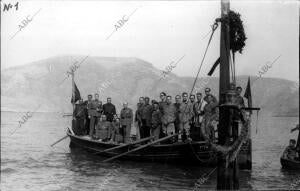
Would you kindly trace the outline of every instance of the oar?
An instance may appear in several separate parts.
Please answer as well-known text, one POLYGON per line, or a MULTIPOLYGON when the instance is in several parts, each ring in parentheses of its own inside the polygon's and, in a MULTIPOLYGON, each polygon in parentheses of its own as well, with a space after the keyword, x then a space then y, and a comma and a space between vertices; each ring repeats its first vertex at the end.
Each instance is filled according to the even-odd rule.
POLYGON ((56 144, 60 142, 69 136, 67 135, 63 137, 51 145, 52 148, 55 144, 56 144))
POLYGON ((144 138, 134 142, 123 145, 121 145, 111 148, 101 151, 94 153, 97 154, 110 151, 121 148, 136 144, 149 140, 154 138, 156 136, 152 136, 150 137, 144 138))
POLYGON ((291 129, 291 133, 299 129, 299 125, 298 124, 295 128, 291 129))
POLYGON ((73 115, 68 113, 67 114, 63 114, 63 117, 68 117, 73 115))
POLYGON ((173 134, 175 135, 171 135, 157 140, 153 142, 149 143, 146 145, 144 145, 129 151, 118 155, 105 160, 102 162, 108 162, 112 160, 116 159, 120 157, 136 151, 140 150, 152 145, 160 142, 171 138, 176 136, 179 134, 173 134))

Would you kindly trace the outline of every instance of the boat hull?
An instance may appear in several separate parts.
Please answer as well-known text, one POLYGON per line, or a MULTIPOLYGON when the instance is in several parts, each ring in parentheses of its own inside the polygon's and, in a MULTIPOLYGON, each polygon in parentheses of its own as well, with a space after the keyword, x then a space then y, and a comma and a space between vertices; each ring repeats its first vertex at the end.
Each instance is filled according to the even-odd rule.
MULTIPOLYGON (((191 143, 183 143, 167 144, 153 145, 138 151, 131 153, 120 158, 117 160, 128 160, 150 162, 160 162, 165 163, 165 162, 177 164, 181 164, 203 166, 216 166, 217 162, 217 153, 213 151, 205 142, 193 142, 191 143)), ((133 149, 141 145, 133 145, 112 151, 99 153, 103 150, 118 146, 118 144, 102 142, 85 138, 68 133, 70 140, 70 148, 78 147, 98 155, 106 157, 112 157, 133 149)), ((246 158, 241 156, 249 152, 247 148, 242 148, 239 155, 241 155, 238 159, 240 167, 244 168, 247 167, 247 161, 243 160, 246 158)))
POLYGON ((300 169, 300 161, 298 161, 286 159, 282 157, 281 156, 280 163, 281 161, 282 168, 287 169, 300 169))

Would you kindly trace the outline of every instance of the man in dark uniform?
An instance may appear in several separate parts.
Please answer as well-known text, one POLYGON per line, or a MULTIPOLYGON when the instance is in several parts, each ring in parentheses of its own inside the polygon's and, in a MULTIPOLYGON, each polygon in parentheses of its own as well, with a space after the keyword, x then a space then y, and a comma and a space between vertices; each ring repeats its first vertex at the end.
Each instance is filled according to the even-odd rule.
POLYGON ((142 130, 143 132, 142 127, 142 110, 145 104, 144 97, 140 97, 139 99, 139 103, 137 103, 137 109, 135 113, 135 121, 137 125, 136 124, 137 137, 140 138, 141 138, 141 134, 143 133, 142 130))
POLYGON ((300 160, 300 130, 299 125, 298 123, 295 128, 291 129, 291 133, 296 130, 298 130, 299 132, 298 133, 298 137, 296 145, 296 149, 298 153, 298 158, 296 159, 300 160))
MULTIPOLYGON (((194 116, 193 116, 190 121, 189 124, 190 122, 190 131, 191 137, 193 140, 193 135, 196 133, 195 124, 194 116)), ((192 108, 194 108, 195 102, 195 96, 194 94, 190 94, 190 95, 189 99, 192 106, 192 108)))
POLYGON ((130 142, 130 138, 131 126, 133 122, 133 113, 132 109, 128 108, 128 103, 126 102, 123 103, 123 108, 120 113, 120 123, 124 132, 123 136, 125 140, 125 143, 129 143, 130 142))
POLYGON ((74 113, 73 115, 76 121, 75 124, 75 128, 72 128, 76 135, 85 135, 86 131, 85 125, 86 117, 86 108, 85 104, 84 104, 82 99, 80 99, 78 104, 75 104, 75 108, 74 113))
POLYGON ((151 121, 152 113, 153 108, 152 107, 149 103, 150 101, 149 97, 145 97, 145 104, 142 109, 141 112, 142 116, 141 114, 142 120, 142 129, 141 138, 145 138, 150 136, 151 121))
POLYGON ((106 114, 107 121, 112 122, 115 114, 116 114, 116 110, 115 106, 111 103, 111 99, 109 96, 107 99, 107 103, 103 105, 103 112, 105 116, 106 114))
POLYGON ((124 143, 124 139, 123 134, 124 134, 123 132, 123 128, 121 128, 120 124, 120 120, 117 116, 116 114, 114 117, 113 123, 112 121, 111 126, 113 126, 113 127, 115 131, 114 141, 118 143, 124 143))
POLYGON ((91 116, 90 118, 88 111, 91 107, 92 103, 92 96, 90 93, 88 96, 88 100, 84 101, 84 105, 86 106, 86 111, 85 109, 86 115, 85 114, 86 118, 86 124, 85 122, 86 132, 88 136, 89 134, 90 124, 90 120, 91 116))
POLYGON ((241 95, 242 89, 239 85, 236 89, 237 93, 237 97, 236 98, 237 104, 241 107, 245 107, 244 100, 242 96, 241 95))
POLYGON ((159 107, 158 102, 154 102, 153 105, 153 109, 151 121, 152 122, 151 125, 152 123, 151 130, 151 136, 155 136, 154 140, 160 139, 159 138, 159 137, 161 130, 162 123, 161 120, 162 114, 160 110, 159 111, 159 107))
MULTIPOLYGON (((166 93, 165 92, 161 92, 160 95, 160 99, 162 100, 158 102, 160 111, 163 112, 163 108, 166 104, 166 93)), ((164 136, 163 135, 162 129, 161 127, 160 138, 164 136)))
POLYGON ((165 92, 161 92, 160 95, 161 102, 160 100, 159 105, 159 109, 162 111, 163 106, 166 105, 166 93, 165 92))
POLYGON ((180 122, 179 116, 181 101, 181 97, 180 95, 176 95, 175 100, 174 107, 175 105, 176 111, 176 117, 174 125, 175 125, 175 132, 177 133, 179 132, 179 128, 180 122))
POLYGON ((294 139, 290 139, 290 143, 288 147, 287 147, 283 153, 283 157, 287 159, 293 160, 298 159, 299 156, 298 155, 296 147, 296 140, 294 139))

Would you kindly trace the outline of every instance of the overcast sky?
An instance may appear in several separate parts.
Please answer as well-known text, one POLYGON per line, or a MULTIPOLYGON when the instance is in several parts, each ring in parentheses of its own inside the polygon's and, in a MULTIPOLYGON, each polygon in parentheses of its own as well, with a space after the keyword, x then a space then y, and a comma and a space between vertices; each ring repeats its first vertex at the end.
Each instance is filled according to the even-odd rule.
MULTIPOLYGON (((2 3, 1 20, 1 70, 9 67, 26 64, 38 60, 60 55, 73 54, 80 55, 122 57, 136 57, 152 63, 157 68, 162 70, 172 61, 176 61, 184 55, 185 56, 173 71, 178 76, 194 76, 200 63, 209 38, 206 34, 210 31, 210 27, 216 18, 220 16, 220 1, 135 1, 110 2, 100 1, 19 1, 18 11, 13 8, 8 11, 3 12, 3 3, 9 3, 13 5, 16 1, 4 1, 2 3), (114 25, 123 17, 127 18, 133 12, 126 23, 107 40, 107 38, 115 29, 114 25), (37 13, 31 22, 11 39, 11 37, 19 30, 18 26, 27 16, 31 17, 37 13)), ((231 9, 240 13, 244 22, 247 37, 246 46, 243 53, 236 56, 236 70, 238 75, 258 75, 259 70, 268 62, 273 62, 279 55, 280 57, 264 75, 266 77, 276 77, 299 81, 299 4, 295 1, 265 1, 261 2, 249 1, 231 1, 231 9)), ((215 60, 219 57, 220 32, 217 28, 210 47, 200 76, 205 76, 215 60)))

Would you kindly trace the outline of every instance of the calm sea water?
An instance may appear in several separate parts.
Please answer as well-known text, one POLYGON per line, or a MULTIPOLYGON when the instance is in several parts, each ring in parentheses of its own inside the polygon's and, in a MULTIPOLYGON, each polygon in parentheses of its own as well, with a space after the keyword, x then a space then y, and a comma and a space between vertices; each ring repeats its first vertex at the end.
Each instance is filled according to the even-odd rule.
MULTIPOLYGON (((12 135, 11 134, 18 126, 18 122, 25 113, 1 112, 1 190, 5 191, 30 190, 128 190, 193 190, 195 182, 200 176, 213 170, 212 168, 176 166, 167 164, 140 163, 125 161, 116 161, 112 163, 101 163, 103 158, 87 153, 69 150, 69 139, 65 139, 54 147, 50 147, 51 144, 65 135, 66 127, 71 124, 68 118, 63 118, 61 114, 49 113, 36 113, 12 135)), ((287 144, 290 138, 296 138, 297 133, 290 134, 290 129, 299 123, 299 118, 290 117, 288 118, 277 118, 260 114, 258 125, 259 125, 257 135, 255 124, 256 118, 254 114, 252 126, 253 154, 253 171, 240 171, 240 188, 243 190, 288 190, 293 182, 296 182, 300 174, 298 170, 290 171, 281 169, 280 160, 280 155, 287 144)), ((210 176, 207 182, 202 185, 203 190, 211 189, 215 189, 216 185, 216 170, 210 176)))

